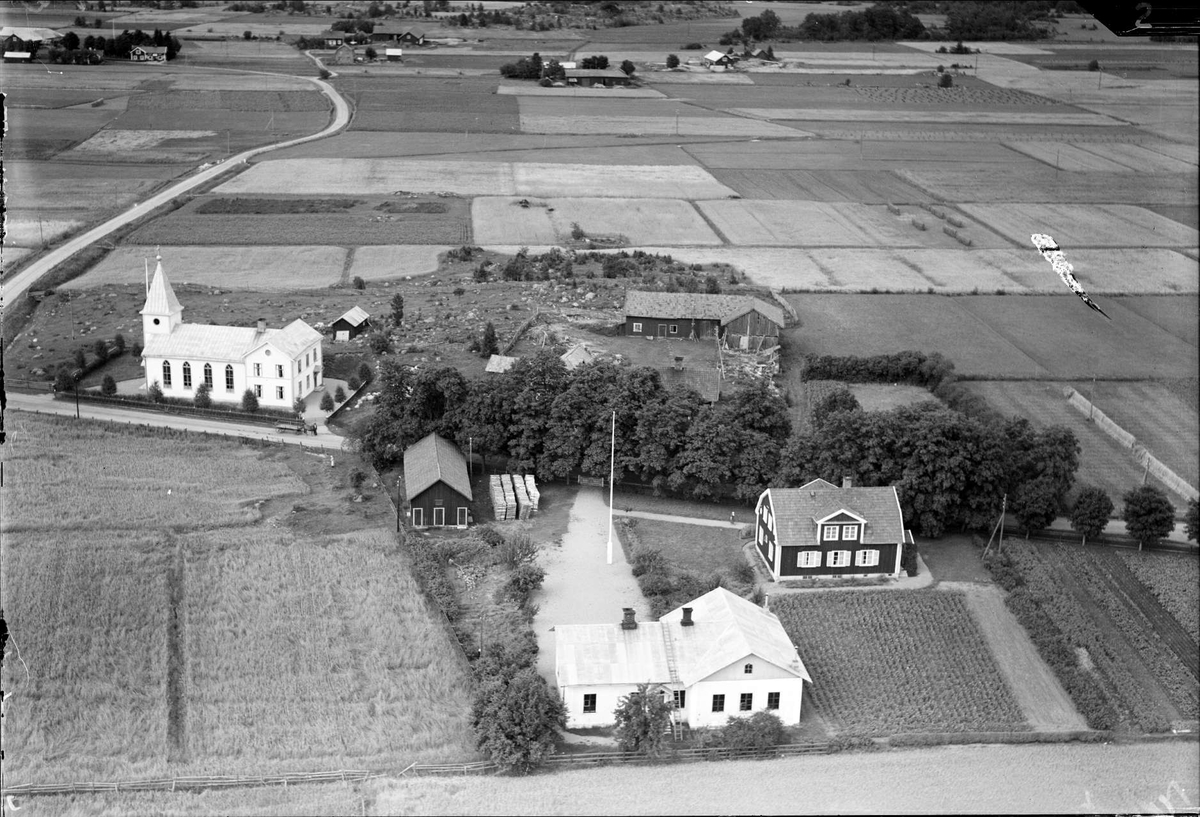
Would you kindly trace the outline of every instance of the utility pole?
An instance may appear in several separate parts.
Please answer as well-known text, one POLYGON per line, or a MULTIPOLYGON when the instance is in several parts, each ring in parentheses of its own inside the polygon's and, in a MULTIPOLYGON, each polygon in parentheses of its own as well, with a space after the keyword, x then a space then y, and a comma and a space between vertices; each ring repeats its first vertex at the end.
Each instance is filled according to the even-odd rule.
POLYGON ((611 565, 613 562, 613 508, 615 461, 615 408, 612 413, 612 424, 610 458, 610 476, 609 531, 607 547, 607 564, 611 565))
POLYGON ((1094 372, 1088 398, 1089 407, 1088 422, 1092 421, 1094 405, 1092 401, 1093 399, 1096 380, 1096 376, 1094 372))

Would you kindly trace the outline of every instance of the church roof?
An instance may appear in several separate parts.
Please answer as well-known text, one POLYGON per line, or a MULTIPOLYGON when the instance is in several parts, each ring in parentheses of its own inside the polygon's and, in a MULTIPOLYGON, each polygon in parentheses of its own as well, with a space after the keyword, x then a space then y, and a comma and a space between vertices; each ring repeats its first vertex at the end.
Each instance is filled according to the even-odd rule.
POLYGON ((159 258, 154 275, 148 291, 146 301, 140 314, 168 315, 181 311, 182 307, 175 295, 162 267, 161 258, 159 258))
POLYGON ((263 335, 260 342, 255 344, 255 349, 265 343, 273 346, 294 360, 300 356, 311 346, 314 341, 318 341, 322 338, 322 334, 300 319, 296 319, 282 329, 274 330, 268 329, 263 335))
MULTIPOLYGON (((259 345, 256 328, 250 327, 235 327, 185 323, 179 325, 169 334, 148 334, 142 354, 146 357, 216 360, 236 362, 243 360, 247 353, 259 345)), ((276 333, 281 330, 267 330, 267 336, 276 333)))

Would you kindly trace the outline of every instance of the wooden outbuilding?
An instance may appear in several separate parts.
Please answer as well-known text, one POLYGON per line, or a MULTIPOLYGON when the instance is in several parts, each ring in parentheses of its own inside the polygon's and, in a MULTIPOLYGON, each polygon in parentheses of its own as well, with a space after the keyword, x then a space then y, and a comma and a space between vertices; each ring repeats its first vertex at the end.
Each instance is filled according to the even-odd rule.
POLYGON ((410 507, 410 523, 414 528, 455 526, 464 529, 471 520, 472 491, 465 458, 455 444, 432 432, 420 441, 406 449, 404 456, 404 475, 406 496, 410 507))
POLYGON ((574 85, 582 87, 605 86, 603 87, 628 86, 632 79, 619 69, 591 69, 575 68, 573 69, 565 69, 565 77, 568 85, 574 85))
POLYGON ((717 50, 713 50, 704 55, 702 59, 704 65, 710 67, 729 67, 736 63, 739 59, 734 55, 725 53, 717 50))
POLYGON ((719 338, 731 348, 747 350, 769 348, 777 344, 785 320, 782 308, 752 296, 690 293, 674 293, 631 290, 626 293, 625 311, 625 335, 632 336, 695 340, 719 338))
POLYGON ((332 326, 335 342, 341 342, 348 341, 365 332, 371 328, 369 314, 359 306, 356 306, 333 322, 332 326))

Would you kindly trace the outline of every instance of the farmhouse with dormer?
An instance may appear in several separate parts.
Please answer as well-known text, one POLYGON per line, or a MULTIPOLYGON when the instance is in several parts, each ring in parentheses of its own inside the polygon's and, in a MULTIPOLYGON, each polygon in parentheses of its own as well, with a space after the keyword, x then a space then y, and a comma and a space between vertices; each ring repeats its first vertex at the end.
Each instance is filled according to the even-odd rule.
POLYGON ((656 622, 637 622, 634 610, 626 609, 621 623, 555 626, 556 685, 568 712, 568 729, 611 725, 620 699, 644 683, 658 689, 673 705, 673 721, 694 728, 721 726, 731 717, 771 710, 787 725, 799 723, 804 682, 812 680, 778 617, 723 588, 717 588, 663 616, 656 622))
POLYGON ((848 478, 840 488, 819 478, 795 489, 772 488, 761 493, 756 507, 755 526, 755 545, 775 580, 809 577, 899 576, 904 545, 913 545, 912 531, 905 529, 895 487, 854 487, 848 478))
POLYGON ((159 258, 143 309, 143 362, 147 390, 157 382, 166 397, 192 398, 201 384, 207 384, 214 402, 240 402, 246 389, 252 389, 262 406, 291 408, 297 398, 303 398, 323 386, 321 334, 302 320, 297 319, 282 329, 268 329, 264 320, 259 320, 256 327, 234 327, 184 323, 181 317, 183 309, 166 276, 159 258))

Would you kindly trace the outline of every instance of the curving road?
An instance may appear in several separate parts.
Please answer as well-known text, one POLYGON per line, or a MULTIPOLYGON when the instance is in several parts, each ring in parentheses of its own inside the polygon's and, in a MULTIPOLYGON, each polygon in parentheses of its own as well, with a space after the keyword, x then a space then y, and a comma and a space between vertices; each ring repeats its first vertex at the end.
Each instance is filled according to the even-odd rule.
MULTIPOLYGON (((8 300, 15 299, 32 286, 44 274, 74 254, 154 209, 263 153, 312 141, 336 134, 349 124, 351 113, 350 105, 329 83, 317 78, 295 77, 313 82, 320 91, 330 99, 334 107, 334 116, 330 124, 318 133, 248 150, 232 157, 210 168, 198 172, 166 188, 145 201, 134 204, 131 209, 65 242, 4 282, 0 302, 0 307, 8 300)), ((269 72, 238 72, 275 76, 269 72)))

